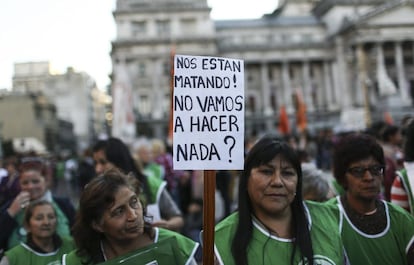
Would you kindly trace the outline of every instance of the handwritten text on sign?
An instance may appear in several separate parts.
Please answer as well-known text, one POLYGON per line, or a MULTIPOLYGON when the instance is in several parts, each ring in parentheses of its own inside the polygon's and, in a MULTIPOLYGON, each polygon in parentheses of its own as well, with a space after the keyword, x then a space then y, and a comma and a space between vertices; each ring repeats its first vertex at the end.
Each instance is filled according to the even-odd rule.
POLYGON ((243 169, 244 149, 244 65, 242 60, 224 58, 181 55, 176 55, 174 61, 174 89, 173 108, 174 114, 173 119, 173 143, 174 169, 190 169, 209 170, 232 169, 243 169))

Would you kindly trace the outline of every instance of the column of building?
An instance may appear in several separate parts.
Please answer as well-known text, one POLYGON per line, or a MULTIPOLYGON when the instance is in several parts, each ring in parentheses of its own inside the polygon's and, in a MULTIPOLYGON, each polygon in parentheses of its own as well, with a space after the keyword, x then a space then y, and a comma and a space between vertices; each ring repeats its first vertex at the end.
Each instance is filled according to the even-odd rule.
POLYGON ((286 106, 286 110, 289 114, 294 112, 294 108, 292 102, 292 91, 291 82, 289 74, 289 62, 287 61, 283 61, 282 64, 282 75, 283 89, 284 105, 286 106))
POLYGON ((402 100, 404 104, 410 105, 411 103, 411 99, 408 92, 408 84, 405 72, 405 68, 404 64, 402 46, 401 42, 395 42, 395 54, 396 68, 398 81, 398 85, 400 94, 402 100))

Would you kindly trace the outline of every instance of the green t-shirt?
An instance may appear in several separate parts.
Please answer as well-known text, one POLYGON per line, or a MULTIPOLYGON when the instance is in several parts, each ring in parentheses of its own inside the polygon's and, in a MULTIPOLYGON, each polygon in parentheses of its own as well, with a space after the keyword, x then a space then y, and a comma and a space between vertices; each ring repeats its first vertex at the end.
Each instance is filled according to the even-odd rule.
MULTIPOLYGON (((314 254, 314 263, 324 265, 334 265, 345 264, 346 259, 338 230, 338 226, 335 220, 333 207, 313 202, 306 202, 305 206, 310 226, 311 237, 314 254)), ((286 264, 290 264, 291 256, 293 249, 293 239, 285 239, 269 234, 257 220, 253 220, 253 231, 252 238, 247 249, 248 265, 286 264)), ((229 265, 236 265, 231 252, 231 248, 239 217, 237 212, 231 215, 215 226, 215 252, 220 264, 229 265)), ((300 258, 300 253, 297 248, 295 255, 294 264, 302 265, 300 258)))
POLYGON ((402 265, 407 264, 406 253, 409 247, 414 241, 414 218, 405 210, 388 202, 382 201, 385 207, 387 222, 386 228, 378 234, 366 234, 353 225, 345 211, 338 196, 326 202, 337 206, 340 227, 343 243, 350 261, 351 265, 366 265, 389 264, 397 264, 402 265))
POLYGON ((75 244, 71 238, 62 238, 62 244, 60 248, 55 251, 48 253, 41 253, 37 252, 24 243, 21 243, 8 251, 6 251, 5 256, 7 256, 10 265, 25 265, 23 264, 32 265, 58 265, 62 264, 61 261, 63 255, 70 252, 75 248, 75 244))
MULTIPOLYGON (((131 265, 148 265, 152 264, 165 265, 182 265, 189 264, 189 261, 193 259, 199 244, 188 238, 178 233, 168 230, 160 228, 155 228, 156 235, 154 241, 155 243, 127 254, 105 262, 99 263, 99 265, 112 265, 116 264, 131 265)), ((76 254, 76 249, 67 255, 64 255, 63 260, 63 265, 82 265, 82 261, 83 259, 76 254)), ((93 265, 92 263, 87 265, 93 265)))
MULTIPOLYGON (((17 223, 16 227, 13 231, 8 241, 8 249, 18 245, 22 242, 26 242, 27 233, 23 225, 24 211, 21 211, 14 217, 17 223)), ((57 224, 56 231, 59 236, 64 237, 71 237, 70 231, 70 227, 68 218, 66 216, 57 204, 52 200, 52 204, 56 212, 57 218, 57 224)))

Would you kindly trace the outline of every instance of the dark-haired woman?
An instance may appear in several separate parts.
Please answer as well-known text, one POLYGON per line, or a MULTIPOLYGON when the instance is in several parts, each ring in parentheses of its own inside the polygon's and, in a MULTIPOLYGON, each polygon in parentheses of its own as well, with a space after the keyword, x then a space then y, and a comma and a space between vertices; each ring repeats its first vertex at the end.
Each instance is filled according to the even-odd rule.
POLYGON ((153 217, 152 225, 176 231, 180 231, 183 226, 184 222, 181 211, 172 198, 166 188, 166 182, 159 179, 153 176, 145 176, 138 167, 130 151, 124 142, 118 138, 112 137, 106 140, 101 140, 97 142, 93 148, 93 156, 95 163, 95 170, 98 175, 114 167, 120 170, 125 174, 131 173, 140 181, 140 189, 142 190, 141 197, 147 208, 149 213, 147 213, 153 217))
POLYGON ((244 170, 240 176, 239 185, 238 211, 229 216, 216 226, 215 234, 216 260, 218 264, 233 265, 296 264, 346 264, 346 259, 338 230, 338 226, 335 222, 333 207, 311 202, 304 203, 302 199, 302 174, 300 161, 295 151, 286 143, 276 138, 268 136, 260 139, 252 148, 245 159, 244 170))
POLYGON ((144 208, 139 198, 139 188, 135 178, 131 176, 126 176, 117 169, 111 169, 96 177, 86 186, 80 197, 79 210, 73 230, 73 235, 77 249, 63 257, 63 264, 70 265, 87 265, 109 262, 108 264, 119 264, 120 259, 124 261, 129 260, 130 264, 188 265, 195 264, 194 255, 199 244, 175 232, 161 228, 154 228, 147 221, 144 208))
POLYGON ((400 207, 379 199, 380 192, 385 170, 385 161, 383 149, 376 139, 366 134, 358 133, 352 133, 340 139, 334 147, 333 164, 334 176, 338 182, 345 189, 345 194, 332 199, 328 203, 337 207, 343 243, 351 264, 375 265, 380 264, 414 264, 414 219, 410 214, 400 207))
POLYGON ((30 204, 25 211, 24 226, 28 233, 26 242, 22 242, 18 245, 7 251, 0 263, 0 265, 22 265, 20 264, 31 265, 60 264, 63 254, 70 252, 75 248, 72 238, 66 237, 61 237, 56 233, 57 223, 57 215, 52 203, 41 199, 30 204))

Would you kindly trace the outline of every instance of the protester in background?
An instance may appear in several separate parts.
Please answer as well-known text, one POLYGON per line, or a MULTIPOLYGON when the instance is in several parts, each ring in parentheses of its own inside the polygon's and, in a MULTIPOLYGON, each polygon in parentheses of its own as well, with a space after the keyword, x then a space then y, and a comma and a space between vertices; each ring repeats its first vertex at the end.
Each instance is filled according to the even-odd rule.
POLYGON ((126 174, 131 173, 139 180, 142 190, 142 198, 148 210, 148 214, 153 216, 153 225, 156 226, 178 231, 182 228, 184 221, 180 210, 166 189, 166 183, 153 176, 146 176, 139 170, 128 148, 120 139, 112 137, 106 140, 101 140, 96 143, 93 149, 93 157, 95 161, 95 170, 98 175, 104 173, 105 171, 115 167, 117 168, 126 174))
POLYGON ((382 146, 384 151, 385 161, 385 170, 383 182, 383 195, 386 201, 390 201, 391 186, 395 178, 395 172, 403 167, 403 153, 401 149, 402 139, 402 135, 400 127, 395 125, 386 125, 382 132, 382 146))
POLYGON ((215 250, 217 264, 236 265, 293 264, 322 264, 329 260, 329 264, 344 264, 346 259, 335 219, 333 207, 321 205, 314 202, 302 202, 302 173, 300 161, 295 150, 285 142, 273 137, 264 137, 259 140, 249 152, 245 160, 244 169, 240 177, 238 210, 215 226, 215 250))
POLYGON ((17 168, 18 164, 18 160, 17 157, 12 156, 7 158, 6 158, 3 163, 5 169, 7 173, 7 175, 0 180, 0 207, 6 202, 14 198, 19 194, 20 190, 19 180, 18 176, 19 174, 17 168))
POLYGON ((322 202, 326 201, 335 196, 334 192, 331 188, 329 183, 324 175, 323 171, 319 170, 314 165, 310 164, 306 164, 302 163, 303 180, 302 193, 304 200, 309 200, 313 201, 322 202))
POLYGON ((93 155, 92 150, 91 148, 86 148, 83 153, 83 155, 80 160, 79 162, 78 169, 78 174, 77 172, 79 185, 79 190, 82 191, 86 184, 96 175, 95 171, 94 162, 92 155, 93 155))
POLYGON ((337 206, 338 213, 338 221, 344 245, 351 264, 414 264, 414 218, 401 208, 390 203, 379 199, 382 181, 384 174, 384 166, 385 162, 383 149, 376 139, 366 134, 352 133, 340 139, 334 147, 333 166, 334 176, 345 190, 345 194, 332 199, 326 203, 337 206))
POLYGON ((148 221, 145 209, 139 199, 139 185, 132 175, 126 176, 114 167, 93 179, 85 188, 80 198, 80 207, 73 230, 74 237, 77 249, 63 257, 63 264, 72 265, 85 264, 96 264, 108 261, 112 264, 118 264, 120 260, 136 259, 141 264, 169 264, 173 265, 196 264, 193 256, 199 244, 175 232, 160 228, 153 228, 148 221))
POLYGON ((0 226, 1 230, 0 237, 0 249, 7 250, 17 245, 21 242, 25 242, 27 233, 24 227, 24 209, 32 202, 40 200, 45 200, 52 203, 56 212, 58 220, 57 233, 61 236, 70 236, 70 229, 73 223, 75 214, 75 209, 69 198, 53 196, 50 190, 48 189, 47 176, 50 172, 47 167, 46 162, 41 157, 24 157, 19 166, 19 180, 21 191, 15 198, 5 203, 0 212, 0 226))
POLYGON ((404 132, 405 138, 404 146, 403 150, 404 154, 404 168, 398 171, 393 183, 391 191, 391 202, 402 207, 414 215, 414 185, 414 122, 413 118, 406 127, 404 132))
POLYGON ((164 167, 154 161, 154 157, 153 150, 151 144, 149 140, 145 138, 141 138, 134 143, 134 148, 133 155, 140 168, 141 168, 146 176, 153 176, 164 181, 165 173, 164 167))
POLYGON ((27 240, 14 247, 6 252, 4 258, 0 261, 0 265, 21 265, 60 264, 63 254, 67 253, 73 250, 75 246, 72 238, 61 237, 56 233, 57 225, 57 214, 52 203, 44 200, 32 202, 26 209, 24 219, 24 226, 27 232, 27 240))
POLYGON ((172 154, 168 152, 164 143, 160 139, 156 139, 152 141, 152 150, 154 158, 154 162, 161 166, 162 166, 164 174, 164 179, 167 183, 167 189, 173 198, 177 205, 180 205, 180 179, 184 176, 185 172, 181 170, 173 170, 173 159, 172 154))

